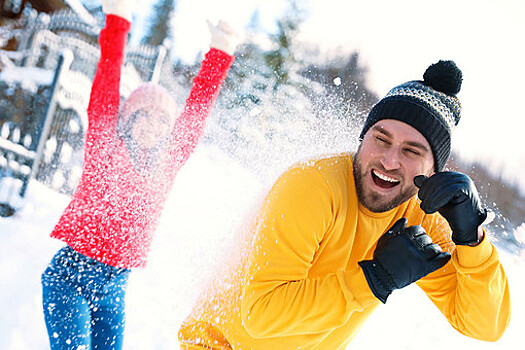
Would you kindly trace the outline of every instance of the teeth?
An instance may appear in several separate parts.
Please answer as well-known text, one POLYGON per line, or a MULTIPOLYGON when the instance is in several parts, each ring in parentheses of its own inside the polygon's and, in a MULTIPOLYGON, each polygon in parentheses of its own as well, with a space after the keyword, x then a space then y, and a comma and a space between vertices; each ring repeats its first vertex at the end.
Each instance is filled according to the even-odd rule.
POLYGON ((381 179, 385 181, 396 183, 400 181, 396 179, 383 174, 378 173, 376 170, 373 170, 374 175, 375 175, 381 179))

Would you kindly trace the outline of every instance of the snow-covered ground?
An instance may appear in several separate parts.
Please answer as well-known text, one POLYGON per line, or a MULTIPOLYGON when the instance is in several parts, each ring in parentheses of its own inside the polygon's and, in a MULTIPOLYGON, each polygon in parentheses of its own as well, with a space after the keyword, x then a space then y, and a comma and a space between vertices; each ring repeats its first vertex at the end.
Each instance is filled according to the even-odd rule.
MULTIPOLYGON (((152 249, 147 268, 133 272, 128 289, 125 349, 178 349, 177 334, 178 326, 190 309, 194 300, 207 280, 213 273, 239 230, 253 211, 265 190, 265 185, 252 174, 216 148, 201 144, 179 174, 164 212, 152 249)), ((49 349, 42 313, 40 275, 62 243, 49 238, 49 233, 68 201, 68 197, 54 192, 37 182, 32 182, 28 192, 26 205, 13 217, 0 219, 0 350, 49 349)), ((520 296, 525 295, 525 260, 500 250, 500 255, 509 277, 513 307, 511 325, 501 340, 495 343, 487 343, 473 340, 456 333, 417 287, 408 287, 393 294, 386 305, 379 308, 348 349, 405 349, 448 350, 523 349, 522 330, 525 325, 525 300, 520 296)))

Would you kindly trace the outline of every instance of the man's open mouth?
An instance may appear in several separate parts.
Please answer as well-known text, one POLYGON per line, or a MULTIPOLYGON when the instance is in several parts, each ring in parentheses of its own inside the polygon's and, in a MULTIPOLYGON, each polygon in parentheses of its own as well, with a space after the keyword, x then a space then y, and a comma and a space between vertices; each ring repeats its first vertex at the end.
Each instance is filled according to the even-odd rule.
POLYGON ((396 186, 400 183, 400 181, 387 175, 380 173, 374 169, 371 172, 372 178, 374 182, 378 187, 388 189, 388 188, 392 188, 396 186))

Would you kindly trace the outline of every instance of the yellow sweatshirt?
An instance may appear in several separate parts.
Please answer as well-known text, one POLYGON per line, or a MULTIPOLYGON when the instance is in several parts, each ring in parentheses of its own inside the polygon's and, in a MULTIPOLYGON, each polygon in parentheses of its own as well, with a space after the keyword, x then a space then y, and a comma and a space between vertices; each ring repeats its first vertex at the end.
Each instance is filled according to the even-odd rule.
POLYGON ((391 211, 383 213, 372 213, 360 205, 356 195, 350 153, 335 156, 299 164, 285 172, 276 182, 264 201, 249 241, 243 249, 240 260, 229 271, 216 279, 205 292, 181 327, 179 337, 183 349, 341 349, 345 348, 371 313, 381 303, 372 293, 358 262, 364 259, 371 259, 378 239, 401 217, 406 217, 409 225, 422 225, 435 242, 454 256, 448 264, 417 282, 454 328, 465 335, 482 340, 495 341, 502 335, 510 320, 510 299, 507 279, 495 248, 486 238, 476 247, 454 246, 448 224, 439 214, 427 215, 421 210, 416 196, 391 211))

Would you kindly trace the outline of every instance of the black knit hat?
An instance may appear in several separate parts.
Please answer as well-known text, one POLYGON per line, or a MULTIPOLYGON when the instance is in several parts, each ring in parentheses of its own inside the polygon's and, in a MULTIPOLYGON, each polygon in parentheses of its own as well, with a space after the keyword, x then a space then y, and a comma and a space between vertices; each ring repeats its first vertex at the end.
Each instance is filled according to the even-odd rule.
POLYGON ((462 72, 453 61, 441 61, 428 67, 424 74, 423 81, 411 81, 400 85, 389 91, 387 95, 372 108, 365 122, 360 138, 362 140, 367 131, 377 122, 384 119, 393 119, 405 122, 415 128, 426 138, 430 145, 434 156, 436 171, 442 171, 450 155, 451 145, 451 134, 460 119, 460 113, 461 107, 460 102, 456 95, 460 90, 462 81, 462 72))

